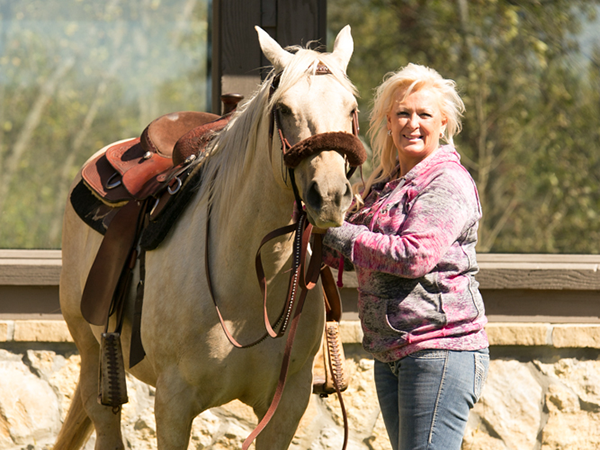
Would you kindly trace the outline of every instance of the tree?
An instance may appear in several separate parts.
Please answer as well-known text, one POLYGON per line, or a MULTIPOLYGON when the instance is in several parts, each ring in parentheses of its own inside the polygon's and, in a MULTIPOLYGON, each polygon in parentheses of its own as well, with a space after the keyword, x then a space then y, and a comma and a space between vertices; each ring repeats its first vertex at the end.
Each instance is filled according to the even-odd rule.
MULTIPOLYGON (((584 25, 595 19, 599 1, 554 1, 532 0, 520 2, 505 0, 484 1, 396 0, 336 0, 329 3, 329 23, 332 28, 351 23, 356 44, 354 59, 350 62, 349 75, 366 98, 362 100, 363 120, 366 103, 372 96, 372 89, 380 83, 384 74, 411 62, 432 66, 445 77, 456 80, 467 109, 463 122, 463 131, 455 140, 464 164, 471 172, 478 186, 484 213, 480 226, 479 250, 501 252, 600 253, 599 227, 594 220, 600 207, 600 186, 598 178, 593 171, 598 165, 598 132, 597 119, 600 107, 598 85, 598 49, 591 57, 582 53, 578 39, 584 25)), ((595 42, 600 42, 600 32, 594 31, 595 42)))
POLYGON ((208 1, 204 0, 174 0, 159 2, 135 1, 83 2, 76 0, 0 0, 0 148, 0 248, 58 248, 64 207, 69 186, 83 162, 99 149, 114 141, 139 135, 145 126, 157 116, 174 111, 206 109, 208 1))

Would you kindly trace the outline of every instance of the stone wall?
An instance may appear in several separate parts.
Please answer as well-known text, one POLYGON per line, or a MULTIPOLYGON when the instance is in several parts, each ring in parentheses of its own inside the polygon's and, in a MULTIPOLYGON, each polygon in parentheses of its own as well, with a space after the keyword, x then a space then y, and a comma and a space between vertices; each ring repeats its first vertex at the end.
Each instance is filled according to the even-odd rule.
MULTIPOLYGON (((600 325, 570 325, 494 323, 487 326, 492 346, 490 374, 481 399, 471 414, 462 450, 559 450, 600 449, 600 325)), ((62 321, 7 320, 0 322, 0 450, 25 449, 29 450, 50 449, 68 407, 78 374, 79 356, 62 321)), ((390 450, 377 403, 372 374, 373 361, 360 347, 360 329, 357 322, 344 322, 342 329, 351 384, 344 396, 351 429, 349 450, 390 450)), ((236 401, 225 406, 205 412, 195 419, 189 449, 238 449, 257 421, 249 409, 236 401)), ((340 408, 335 396, 323 399, 314 395, 291 447, 295 450, 341 449, 343 436, 340 408)), ((132 378, 128 378, 130 402, 123 407, 123 428, 127 449, 156 449, 152 388, 132 378)), ((85 449, 93 450, 93 435, 85 449)))

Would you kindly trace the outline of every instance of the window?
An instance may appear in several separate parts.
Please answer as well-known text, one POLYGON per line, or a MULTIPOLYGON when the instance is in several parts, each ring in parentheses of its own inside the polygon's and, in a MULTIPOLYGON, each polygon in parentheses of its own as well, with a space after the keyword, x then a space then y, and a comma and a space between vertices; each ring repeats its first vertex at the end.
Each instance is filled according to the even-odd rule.
POLYGON ((63 213, 69 186, 83 162, 103 146, 118 140, 139 135, 149 122, 160 115, 181 110, 208 110, 210 104, 208 16, 209 0, 18 0, 0 0, 0 248, 59 248, 63 213))
POLYGON ((454 139, 463 163, 470 171, 478 186, 484 213, 480 226, 479 251, 522 253, 600 253, 600 22, 598 1, 516 1, 372 0, 328 0, 329 43, 343 25, 351 24, 356 49, 348 69, 349 76, 359 89, 363 135, 368 127, 367 119, 374 88, 380 84, 385 73, 396 70, 410 62, 428 65, 456 82, 467 109, 463 122, 463 131, 454 139))

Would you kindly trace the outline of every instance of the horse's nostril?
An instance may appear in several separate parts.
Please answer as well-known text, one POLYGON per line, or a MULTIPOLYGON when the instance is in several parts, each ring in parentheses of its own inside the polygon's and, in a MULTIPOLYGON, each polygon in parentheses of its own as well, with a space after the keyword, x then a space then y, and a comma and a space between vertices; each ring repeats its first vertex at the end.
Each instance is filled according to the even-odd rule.
POLYGON ((312 182, 306 194, 306 201, 308 205, 312 208, 316 210, 320 209, 323 201, 321 193, 319 191, 317 182, 312 182))
POLYGON ((339 207, 347 207, 347 205, 351 202, 352 196, 352 192, 351 187, 349 183, 347 183, 346 182, 345 189, 336 196, 336 205, 339 207))
POLYGON ((350 185, 347 181, 344 187, 340 186, 340 189, 331 189, 328 191, 323 192, 322 189, 318 182, 312 182, 306 191, 305 196, 305 203, 314 210, 319 210, 322 208, 325 201, 329 202, 332 207, 346 209, 352 200, 352 190, 350 185))

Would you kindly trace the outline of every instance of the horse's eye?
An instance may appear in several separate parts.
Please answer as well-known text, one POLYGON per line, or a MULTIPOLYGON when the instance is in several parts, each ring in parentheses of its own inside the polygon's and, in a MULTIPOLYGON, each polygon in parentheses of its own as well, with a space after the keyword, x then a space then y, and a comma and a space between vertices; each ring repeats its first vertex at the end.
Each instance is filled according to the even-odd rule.
POLYGON ((279 105, 278 103, 278 108, 282 115, 284 115, 289 116, 293 114, 291 108, 290 108, 286 105, 282 103, 280 103, 279 105))

